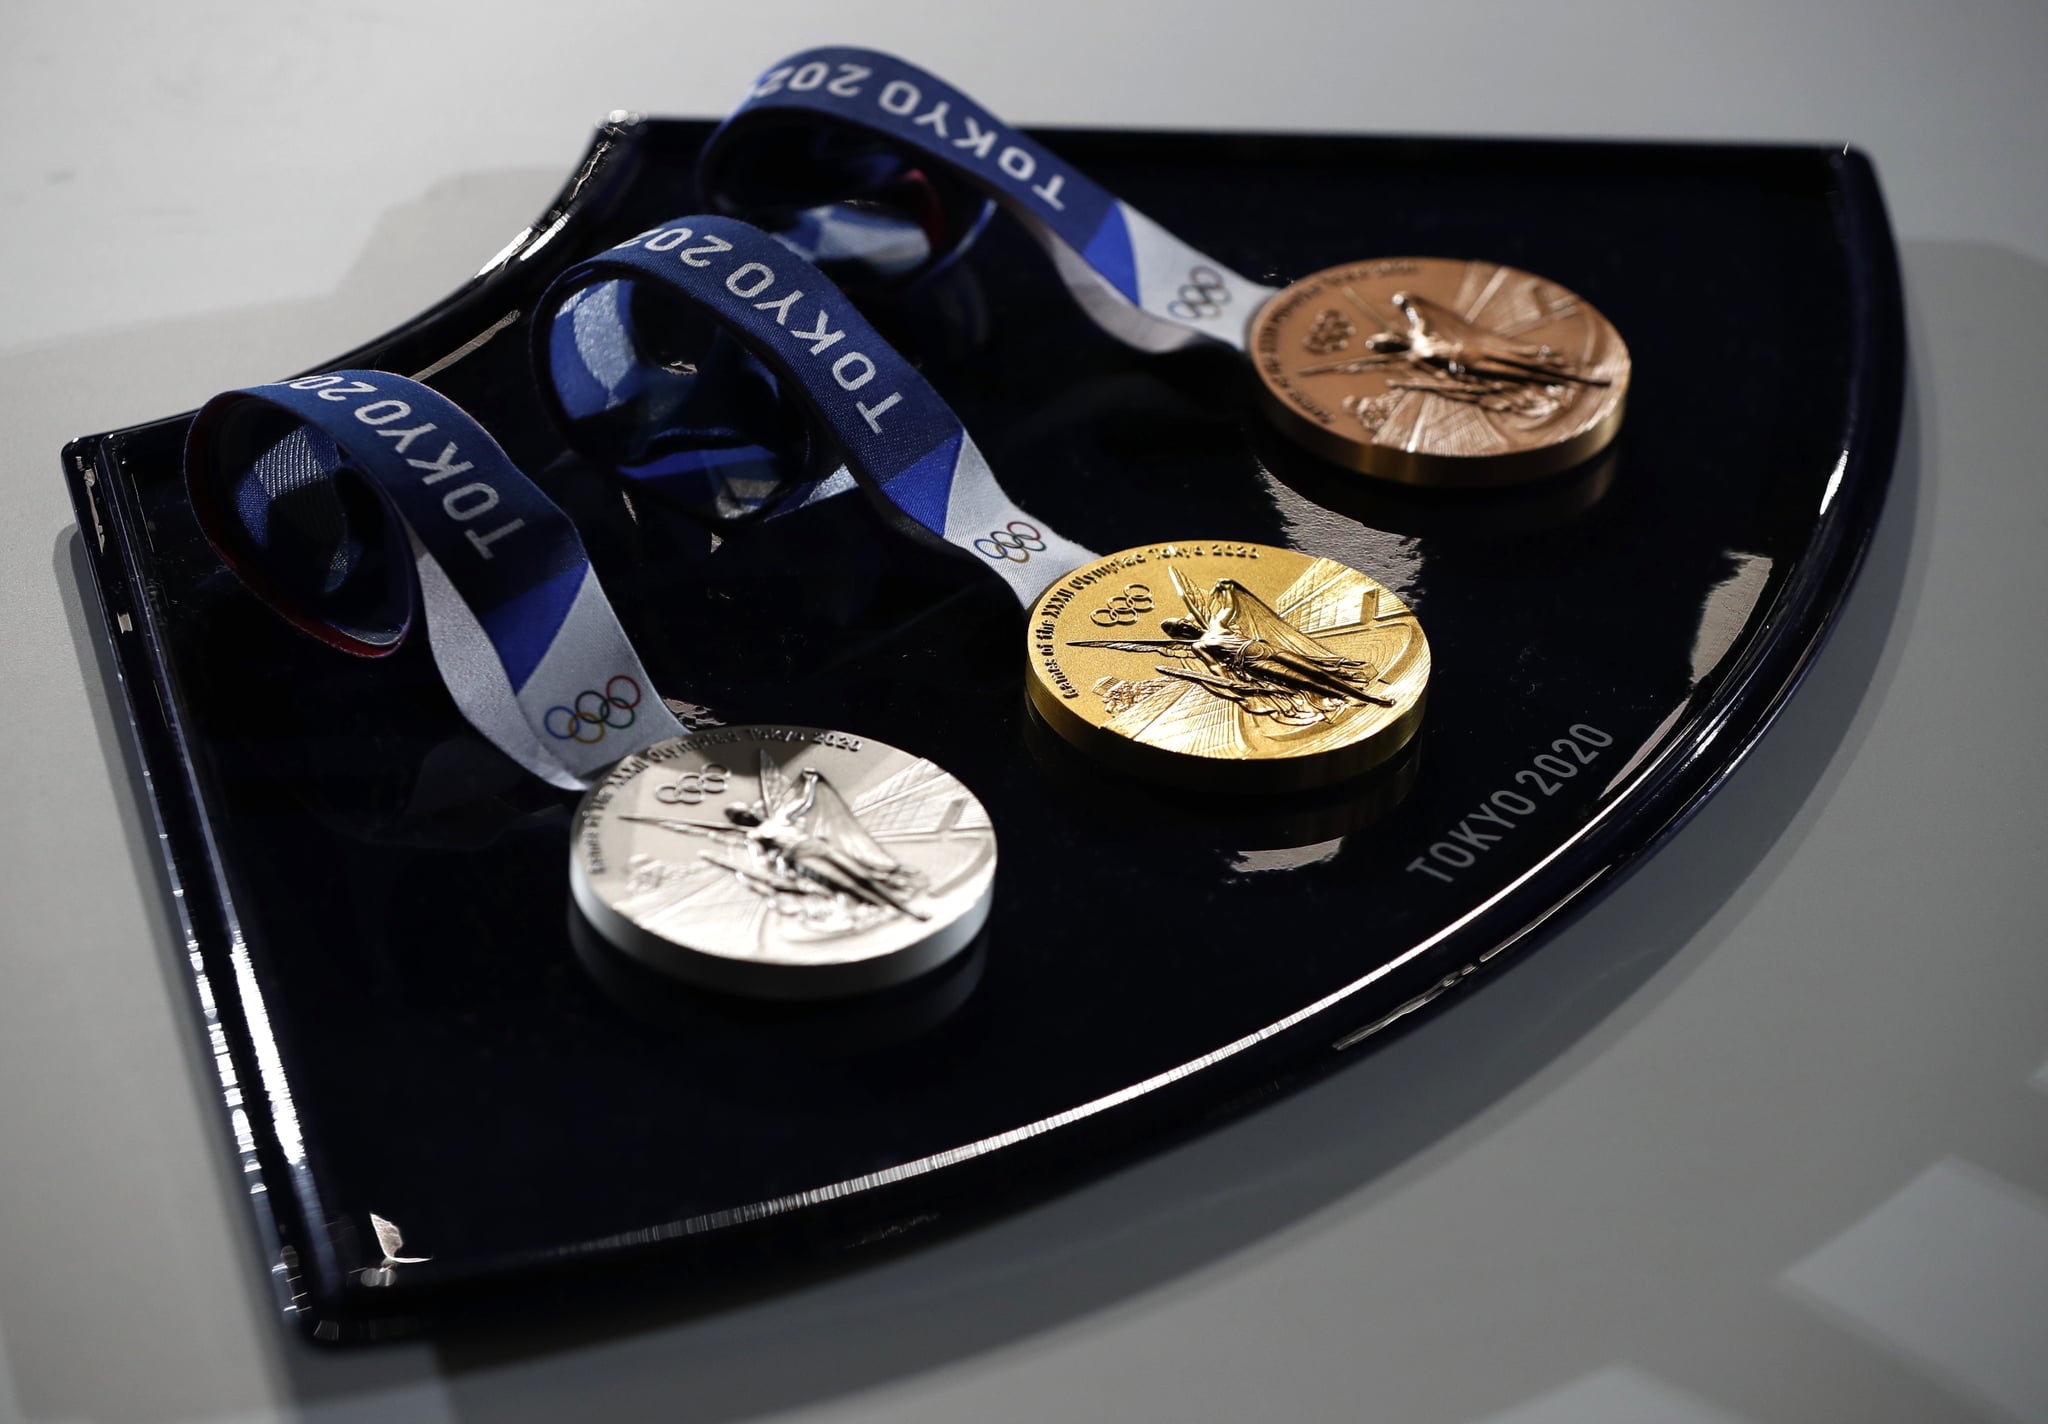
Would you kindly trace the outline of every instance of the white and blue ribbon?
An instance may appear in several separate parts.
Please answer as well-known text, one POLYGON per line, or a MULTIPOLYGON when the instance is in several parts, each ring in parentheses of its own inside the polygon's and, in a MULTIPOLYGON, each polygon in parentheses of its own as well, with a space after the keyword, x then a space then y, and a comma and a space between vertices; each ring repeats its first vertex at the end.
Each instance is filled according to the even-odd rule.
MULTIPOLYGON (((937 535, 1000 575, 1026 605, 1058 574, 1095 556, 1010 500, 954 412, 913 367, 882 339, 838 287, 779 240, 733 217, 686 216, 651 229, 565 271, 537 304, 533 351, 544 399, 573 441, 592 349, 606 350, 626 385, 658 362, 640 344, 654 325, 672 325, 707 316, 804 400, 860 482, 876 495, 885 514, 907 531, 937 535), (599 329, 611 315, 632 312, 636 319, 599 329), (564 323, 584 330, 565 341, 564 323)), ((839 492, 845 482, 830 478, 810 493, 812 501, 839 492)))
MULTIPOLYGON (((603 284, 585 289, 554 315, 548 329, 549 365, 571 443, 588 458, 671 506, 716 520, 737 520, 800 503, 825 472, 813 470, 802 421, 791 421, 778 378, 719 329, 664 332, 661 359, 639 360, 638 318, 621 284, 603 284)), ((839 281, 862 291, 908 280, 933 264, 935 241, 918 221, 880 202, 856 197, 780 213, 771 233, 778 241, 839 281)), ((883 190, 907 199, 925 195, 922 187, 900 182, 883 190)))
POLYGON ((1242 351, 1250 319, 1276 290, 1251 280, 1195 249, 936 76, 886 53, 853 47, 825 47, 803 51, 771 66, 708 143, 699 168, 705 195, 715 203, 745 190, 751 140, 794 123, 848 125, 882 137, 945 172, 960 176, 1016 217, 1048 252, 1076 301, 1105 331, 1137 349, 1159 353, 1211 340, 1242 351))
POLYGON ((664 706, 600 586, 571 521, 514 464, 483 428, 448 399, 415 381, 375 370, 345 370, 223 393, 202 407, 187 438, 184 469, 193 508, 210 543, 251 589, 291 621, 335 647, 370 657, 395 651, 423 610, 432 655, 460 711, 481 733, 526 769, 563 788, 584 788, 622 757, 684 730, 664 706))

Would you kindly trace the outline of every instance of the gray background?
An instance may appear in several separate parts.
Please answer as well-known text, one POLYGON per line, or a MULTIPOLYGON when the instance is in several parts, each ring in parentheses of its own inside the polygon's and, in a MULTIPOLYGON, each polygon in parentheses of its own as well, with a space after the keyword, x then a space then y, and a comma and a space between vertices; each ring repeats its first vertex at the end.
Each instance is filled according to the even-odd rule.
MULTIPOLYGON (((808 3, 587 7, 581 42, 564 6, 9 4, 0 15, 0 420, 8 808, 0 839, 0 1421, 595 1419, 1665 1421, 2048 1419, 2048 979, 2039 564, 2048 511, 2038 430, 2048 327, 2048 16, 2026 4, 1422 4, 808 3), (1854 140, 1877 159, 1903 247, 1913 358, 1896 488, 1868 568, 1810 682, 1717 801, 1614 897, 1464 1003, 1314 1089, 1078 1192, 885 1265, 699 1318, 659 1312, 534 1327, 491 1344, 316 1354, 274 1321, 167 935, 86 637, 56 452, 63 438, 187 409, 217 389, 302 368, 410 315, 462 280, 545 204, 608 109, 714 115, 784 50, 841 38, 907 52, 1021 122, 1854 140)), ((1759 341, 1797 342, 1797 313, 1759 341)))

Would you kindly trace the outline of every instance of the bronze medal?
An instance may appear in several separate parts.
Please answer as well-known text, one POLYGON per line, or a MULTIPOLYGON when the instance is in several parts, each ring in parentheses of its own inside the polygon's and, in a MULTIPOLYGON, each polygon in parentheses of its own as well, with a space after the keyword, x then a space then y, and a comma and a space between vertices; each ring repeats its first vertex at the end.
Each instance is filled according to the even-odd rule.
POLYGON ((1306 276, 1273 296, 1252 322, 1247 341, 1268 413, 1285 434, 1328 460, 1383 478, 1419 485, 1489 485, 1537 478, 1579 465, 1609 443, 1620 426, 1630 371, 1628 349, 1613 326, 1586 301, 1547 279, 1494 263, 1435 258, 1399 258, 1344 265, 1306 276))

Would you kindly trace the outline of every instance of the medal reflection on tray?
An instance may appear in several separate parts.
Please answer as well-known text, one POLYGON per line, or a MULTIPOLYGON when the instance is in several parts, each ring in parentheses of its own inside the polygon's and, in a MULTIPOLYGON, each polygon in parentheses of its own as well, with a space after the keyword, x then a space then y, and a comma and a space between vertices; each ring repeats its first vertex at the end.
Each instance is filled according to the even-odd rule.
MULTIPOLYGON (((1027 613, 1024 628, 1031 704, 1066 740, 1126 770, 1175 784, 1281 792, 1326 784, 1374 765, 1402 747, 1419 723, 1430 660, 1417 620, 1391 592, 1355 569, 1272 546, 1211 540, 1173 541, 1097 556, 1011 501, 952 411, 822 275, 773 239, 734 219, 695 215, 654 227, 564 272, 538 302, 532 340, 546 404, 569 440, 598 458, 598 440, 618 423, 598 389, 626 388, 652 412, 664 405, 657 372, 667 330, 707 316, 798 391, 891 523, 918 537, 942 539, 1001 577, 1027 613), (1130 629, 1130 637, 1102 639, 1101 630, 1130 629)), ((802 498, 831 498, 832 479, 802 498)))
POLYGON ((826 192, 880 171, 871 154, 850 143, 836 157, 831 141, 861 134, 893 145, 909 168, 953 175, 1009 211, 1048 252, 1077 303, 1109 334, 1139 349, 1156 352, 1216 342, 1251 358, 1268 414, 1281 431, 1328 460, 1390 480, 1441 485, 1492 485, 1550 475, 1587 460, 1612 440, 1620 425, 1631 368, 1619 334, 1590 304, 1553 282, 1505 266, 1431 258, 1393 258, 1330 268, 1275 291, 1190 246, 928 72, 876 50, 829 46, 805 51, 772 65, 708 144, 700 167, 707 198, 738 214, 787 203, 806 183, 826 192), (810 146, 786 142, 791 130, 811 132, 810 146))
POLYGON ((688 734, 659 698, 587 561, 573 525, 467 414, 430 388, 385 372, 350 369, 222 394, 202 408, 186 444, 186 476, 194 510, 213 545, 250 588, 293 622, 334 646, 371 657, 395 651, 423 610, 433 657, 459 709, 480 732, 528 770, 562 788, 588 788, 575 818, 570 885, 583 914, 619 949, 668 974, 707 987, 772 998, 814 998, 878 988, 925 973, 972 942, 990 912, 996 833, 978 799, 942 768, 870 738, 800 727, 722 727, 688 734), (413 555, 410 578, 393 574, 406 550, 413 555))

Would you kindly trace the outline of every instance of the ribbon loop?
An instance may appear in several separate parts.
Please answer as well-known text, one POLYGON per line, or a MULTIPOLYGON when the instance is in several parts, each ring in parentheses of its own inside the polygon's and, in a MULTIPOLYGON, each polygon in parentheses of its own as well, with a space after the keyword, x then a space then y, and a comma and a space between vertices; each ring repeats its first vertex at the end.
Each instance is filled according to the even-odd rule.
POLYGON ((223 393, 202 407, 186 440, 185 474, 192 505, 208 541, 250 588, 296 625, 336 647, 369 657, 393 652, 409 633, 416 608, 424 610, 431 651, 458 708, 480 732, 524 767, 560 787, 581 788, 622 757, 683 729, 662 703, 601 588, 571 522, 465 411, 424 385, 383 371, 345 370, 223 393))
MULTIPOLYGON (((609 309, 632 309, 636 323, 604 334, 637 367, 650 362, 645 343, 652 329, 702 312, 744 343, 751 354, 799 393, 838 446, 852 472, 881 497, 884 510, 898 525, 939 536, 1001 574, 1021 602, 1028 603, 1053 575, 1093 556, 1011 502, 957 417, 925 379, 882 338, 835 285, 778 240, 734 218, 689 216, 649 230, 565 271, 541 300, 534 329, 535 361, 545 399, 565 425, 574 417, 562 393, 576 372, 563 369, 552 337, 563 311, 588 309, 589 293, 609 286, 620 294, 609 309), (660 316, 657 297, 669 300, 671 312, 660 316)), ((827 498, 845 485, 828 479, 808 497, 827 498)))
POLYGON ((769 119, 827 121, 882 136, 940 170, 958 176, 1018 218, 1048 252, 1076 301, 1105 331, 1139 350, 1162 352, 1210 340, 1242 351, 1247 324, 1272 291, 1191 247, 933 74, 885 53, 852 47, 826 47, 803 51, 772 66, 708 142, 701 168, 706 195, 716 201, 723 186, 738 186, 746 137, 769 119))

